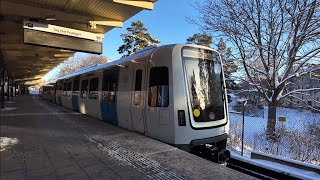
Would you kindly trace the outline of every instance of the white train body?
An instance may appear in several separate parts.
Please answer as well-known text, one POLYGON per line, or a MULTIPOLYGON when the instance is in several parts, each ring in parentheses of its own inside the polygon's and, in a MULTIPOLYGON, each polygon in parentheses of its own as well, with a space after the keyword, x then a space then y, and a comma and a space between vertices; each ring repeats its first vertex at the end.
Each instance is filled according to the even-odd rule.
POLYGON ((229 121, 224 76, 219 54, 211 48, 195 45, 169 45, 146 49, 135 54, 110 63, 89 67, 57 80, 55 87, 55 93, 52 93, 50 98, 46 95, 47 99, 65 107, 83 113, 129 130, 138 132, 153 138, 176 146, 182 149, 189 151, 199 147, 212 146, 217 162, 225 161, 224 156, 228 156, 228 152, 225 150, 228 133, 229 121))

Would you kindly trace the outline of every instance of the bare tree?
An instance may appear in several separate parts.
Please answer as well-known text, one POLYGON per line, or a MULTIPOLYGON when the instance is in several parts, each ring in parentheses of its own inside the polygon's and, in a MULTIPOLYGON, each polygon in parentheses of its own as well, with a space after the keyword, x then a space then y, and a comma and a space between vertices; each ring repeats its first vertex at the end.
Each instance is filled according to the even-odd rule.
POLYGON ((314 66, 314 68, 304 68, 310 61, 319 65, 320 41, 320 14, 319 1, 315 0, 219 0, 215 1, 207 0, 202 4, 197 2, 195 6, 201 14, 200 21, 192 21, 198 25, 205 31, 209 33, 214 33, 221 37, 226 37, 236 48, 246 76, 245 80, 249 82, 259 93, 265 100, 268 104, 267 138, 273 138, 275 130, 277 105, 279 101, 289 97, 293 97, 295 93, 308 93, 311 91, 319 90, 320 88, 301 89, 301 87, 290 90, 286 88, 291 79, 297 76, 301 76, 320 70, 320 66, 314 66))
POLYGON ((56 74, 52 75, 48 81, 49 82, 53 82, 57 79, 59 78, 75 72, 76 71, 89 66, 97 64, 103 64, 107 62, 107 58, 101 55, 78 55, 71 57, 59 65, 53 70, 55 73, 56 74))

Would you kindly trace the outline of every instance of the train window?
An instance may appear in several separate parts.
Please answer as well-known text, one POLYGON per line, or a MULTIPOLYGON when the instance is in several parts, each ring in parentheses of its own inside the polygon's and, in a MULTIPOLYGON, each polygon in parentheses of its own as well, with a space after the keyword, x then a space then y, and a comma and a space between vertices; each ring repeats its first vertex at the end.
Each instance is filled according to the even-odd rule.
POLYGON ((82 80, 81 85, 81 90, 80 97, 82 98, 86 98, 87 97, 88 85, 88 80, 82 80))
POLYGON ((135 84, 134 99, 134 105, 140 105, 141 101, 141 90, 142 86, 141 88, 142 82, 142 70, 140 69, 136 71, 135 78, 135 84))
POLYGON ((109 69, 104 71, 103 79, 102 92, 102 100, 105 101, 110 102, 114 102, 116 99, 116 94, 118 86, 119 68, 117 67, 115 68, 109 69))
POLYGON ((67 91, 67 83, 64 83, 63 86, 63 91, 67 91))
POLYGON ((98 97, 98 90, 99 80, 98 78, 94 78, 90 80, 89 92, 89 96, 87 96, 91 99, 97 99, 98 97))
POLYGON ((109 74, 107 69, 104 73, 103 77, 102 92, 101 97, 103 101, 108 101, 109 93, 109 86, 111 77, 110 72, 109 74))
POLYGON ((149 106, 154 107, 168 107, 169 103, 169 77, 168 68, 166 67, 155 67, 150 69, 149 89, 148 104, 149 106))
POLYGON ((73 91, 79 91, 79 87, 80 81, 77 77, 75 80, 74 78, 73 85, 73 91))
POLYGON ((66 95, 67 93, 67 83, 64 83, 63 86, 63 95, 66 95))
POLYGON ((72 82, 68 82, 67 85, 67 96, 71 96, 72 90, 71 92, 72 82))
POLYGON ((64 90, 62 88, 62 84, 60 80, 59 82, 57 82, 58 91, 59 90, 64 90))
POLYGON ((207 122, 221 120, 225 118, 225 98, 223 83, 223 74, 219 54, 205 50, 201 49, 189 50, 188 48, 187 52, 191 51, 195 52, 195 56, 191 56, 183 54, 185 69, 187 85, 189 93, 189 98, 191 108, 191 112, 193 112, 193 118, 195 122, 207 122), (210 58, 202 55, 203 54, 211 54, 210 58), (198 57, 196 52, 200 55, 198 57))
POLYGON ((79 94, 79 89, 80 81, 80 77, 76 77, 73 82, 72 93, 72 95, 78 96, 79 94))
POLYGON ((140 69, 136 71, 135 87, 135 91, 141 91, 142 77, 142 70, 140 69))

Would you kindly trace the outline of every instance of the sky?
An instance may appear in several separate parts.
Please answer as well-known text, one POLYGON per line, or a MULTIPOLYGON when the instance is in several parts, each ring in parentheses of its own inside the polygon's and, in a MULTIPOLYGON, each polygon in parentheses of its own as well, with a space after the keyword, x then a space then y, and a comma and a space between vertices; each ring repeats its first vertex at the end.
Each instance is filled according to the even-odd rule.
MULTIPOLYGON (((131 18, 124 22, 122 28, 114 28, 110 31, 106 33, 102 42, 103 50, 102 54, 108 59, 112 61, 118 59, 122 56, 116 51, 123 43, 121 36, 121 34, 127 33, 126 28, 130 27, 131 22, 140 20, 148 30, 148 31, 152 36, 160 41, 160 45, 172 44, 185 43, 187 38, 191 36, 195 33, 201 32, 198 26, 190 23, 187 19, 187 17, 197 19, 199 13, 192 6, 196 0, 158 0, 154 5, 154 10, 143 10, 131 18)), ((54 76, 56 76, 58 72, 56 68, 43 77, 45 79, 49 79, 54 76)), ((87 53, 77 53, 74 55, 84 55, 87 53)))
POLYGON ((106 33, 103 42, 103 55, 110 59, 115 60, 122 56, 118 54, 117 50, 123 43, 120 35, 127 32, 126 28, 130 27, 131 22, 139 20, 143 23, 146 28, 148 28, 148 32, 155 38, 160 40, 160 45, 163 45, 177 43, 185 43, 187 38, 195 33, 199 32, 199 28, 195 25, 192 24, 187 21, 187 17, 197 17, 197 13, 195 9, 191 6, 195 0, 158 0, 154 5, 154 9, 150 11, 148 10, 144 10, 139 13, 131 18, 124 22, 123 28, 115 28, 110 31, 106 33))

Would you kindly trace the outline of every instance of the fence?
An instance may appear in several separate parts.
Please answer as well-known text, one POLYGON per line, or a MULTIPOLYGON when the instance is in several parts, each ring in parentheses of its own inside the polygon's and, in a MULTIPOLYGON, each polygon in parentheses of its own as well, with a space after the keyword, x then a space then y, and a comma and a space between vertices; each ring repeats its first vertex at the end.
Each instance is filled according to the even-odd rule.
POLYGON ((273 134, 273 138, 267 135, 268 109, 270 107, 264 106, 249 105, 229 107, 230 115, 230 138, 228 142, 228 148, 234 153, 238 153, 244 156, 250 156, 250 151, 258 151, 305 162, 317 165, 320 165, 320 112, 314 112, 307 110, 289 108, 281 107, 277 107, 275 130, 273 134))

